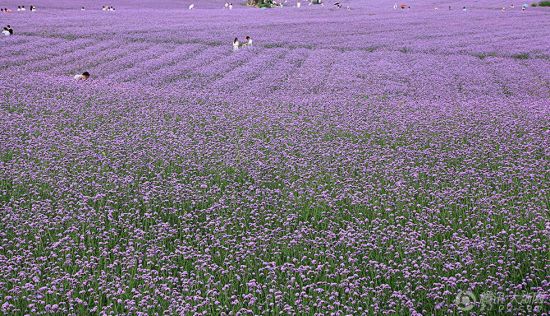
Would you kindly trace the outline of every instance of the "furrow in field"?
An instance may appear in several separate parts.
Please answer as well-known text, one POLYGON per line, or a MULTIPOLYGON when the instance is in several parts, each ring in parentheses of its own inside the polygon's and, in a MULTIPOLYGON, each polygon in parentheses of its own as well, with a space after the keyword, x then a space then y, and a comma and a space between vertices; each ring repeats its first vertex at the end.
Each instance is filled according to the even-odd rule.
POLYGON ((125 82, 131 80, 145 71, 144 66, 148 63, 164 59, 167 54, 174 51, 174 48, 164 44, 160 45, 160 44, 149 48, 134 55, 134 54, 128 56, 119 60, 116 66, 114 66, 113 72, 105 77, 111 80, 125 82))
POLYGON ((120 44, 119 42, 114 40, 103 42, 95 42, 89 45, 88 46, 89 39, 80 44, 76 43, 71 43, 64 47, 64 53, 38 60, 29 65, 34 71, 44 71, 60 73, 59 68, 65 67, 68 65, 81 62, 90 58, 99 53, 105 51, 109 51, 120 44))
POLYGON ((213 63, 226 53, 227 47, 213 47, 211 46, 182 63, 179 63, 173 67, 173 72, 168 74, 165 78, 165 82, 170 82, 175 88, 179 89, 186 88, 184 89, 203 87, 209 79, 209 75, 197 73, 196 70, 209 65, 213 63))
POLYGON ((271 72, 276 65, 284 62, 284 59, 289 50, 284 48, 278 48, 257 50, 254 48, 249 51, 246 49, 238 53, 248 56, 252 61, 245 66, 236 68, 224 75, 224 77, 210 84, 214 88, 230 93, 234 93, 246 95, 259 91, 264 91, 265 86, 256 82, 258 78, 262 77, 265 74, 271 72))
POLYGON ((266 68, 269 71, 261 71, 259 76, 254 79, 244 83, 243 88, 249 91, 259 90, 265 93, 274 93, 281 90, 285 82, 293 77, 295 72, 298 71, 309 55, 309 50, 301 48, 290 50, 279 56, 272 54, 272 58, 270 58, 269 63, 266 68))
POLYGON ((317 94, 321 92, 326 83, 326 78, 335 60, 341 54, 337 51, 332 49, 320 49, 311 52, 311 53, 303 63, 294 73, 293 78, 293 82, 288 85, 282 85, 281 88, 294 90, 306 94, 317 94))
POLYGON ((165 78, 169 77, 177 70, 180 65, 187 63, 198 55, 209 48, 206 46, 192 44, 190 45, 185 45, 179 46, 175 54, 170 54, 169 58, 149 68, 148 72, 141 78, 137 79, 140 83, 156 85, 165 80, 165 78))
POLYGON ((135 61, 142 52, 146 52, 149 48, 148 43, 131 43, 110 52, 103 53, 94 61, 89 61, 90 65, 87 69, 94 74, 95 77, 105 77, 115 73, 120 69, 127 68, 129 61, 135 61))
POLYGON ((43 46, 41 42, 40 47, 34 47, 34 44, 31 42, 27 44, 28 50, 19 56, 12 56, 1 65, 7 67, 11 66, 24 67, 28 67, 33 71, 35 64, 44 62, 44 61, 64 54, 73 50, 74 47, 90 43, 90 40, 79 40, 68 43, 55 39, 47 39, 43 46))

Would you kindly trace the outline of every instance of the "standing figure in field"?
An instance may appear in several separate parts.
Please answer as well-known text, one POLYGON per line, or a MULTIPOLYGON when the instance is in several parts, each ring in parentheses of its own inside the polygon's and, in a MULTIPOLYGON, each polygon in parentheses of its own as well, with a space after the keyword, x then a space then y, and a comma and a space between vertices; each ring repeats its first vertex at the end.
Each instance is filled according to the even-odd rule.
POLYGON ((74 79, 77 81, 83 81, 88 80, 90 76, 89 72, 85 71, 87 72, 83 72, 82 74, 78 74, 74 76, 74 79))
POLYGON ((21 11, 21 6, 18 6, 17 9, 17 11, 21 11))
POLYGON ((396 10, 397 10, 398 6, 397 3, 394 3, 393 9, 396 10))
POLYGON ((299 0, 296 4, 296 7, 299 8, 301 7, 301 3, 299 0))
POLYGON ((24 5, 21 6, 21 11, 26 11, 26 9, 24 5))
POLYGON ((189 5, 189 10, 192 10, 194 8, 194 4, 190 4, 192 5, 189 5))
POLYGON ((233 8, 233 4, 231 3, 229 3, 229 10, 232 10, 233 8))
POLYGON ((467 11, 467 9, 465 5, 462 10, 465 12, 467 11))
POLYGON ((228 9, 229 7, 229 3, 227 2, 225 2, 224 7, 224 9, 228 9))
POLYGON ((85 7, 83 5, 81 8, 81 11, 85 11, 85 7))
POLYGON ((235 38, 233 42, 233 51, 238 51, 239 49, 240 44, 238 38, 235 38))
POLYGON ((248 47, 252 46, 252 38, 250 36, 246 36, 246 41, 243 45, 243 47, 248 47))
POLYGON ((37 8, 36 10, 36 6, 32 5, 30 7, 30 11, 32 12, 36 12, 37 8))

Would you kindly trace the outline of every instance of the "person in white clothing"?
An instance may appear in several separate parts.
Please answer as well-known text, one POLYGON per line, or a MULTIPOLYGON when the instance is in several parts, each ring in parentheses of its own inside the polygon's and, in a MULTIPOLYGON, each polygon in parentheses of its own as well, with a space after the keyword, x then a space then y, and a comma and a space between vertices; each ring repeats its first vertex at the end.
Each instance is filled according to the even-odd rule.
POLYGON ((298 9, 299 8, 301 7, 301 2, 298 1, 296 5, 298 9))
POLYGON ((232 10, 233 8, 233 4, 231 3, 229 3, 229 10, 232 10))
POLYGON ((246 36, 246 42, 242 45, 246 47, 247 46, 252 46, 252 38, 250 36, 246 36))
POLYGON ((194 4, 192 4, 189 6, 189 10, 192 10, 194 8, 194 4))
POLYGON ((2 33, 4 36, 9 36, 11 35, 8 28, 6 27, 4 27, 2 33))
POLYGON ((4 29, 3 34, 6 36, 10 36, 14 34, 14 32, 10 25, 7 25, 4 29), (4 33, 5 30, 8 33, 4 33))
POLYGON ((84 72, 81 74, 75 75, 74 78, 75 80, 80 81, 84 81, 89 79, 90 75, 88 72, 84 72))
POLYGON ((235 38, 233 42, 233 51, 238 51, 239 49, 240 44, 238 38, 235 38))
POLYGON ((229 3, 227 2, 225 2, 224 7, 224 9, 228 9, 229 7, 229 3))

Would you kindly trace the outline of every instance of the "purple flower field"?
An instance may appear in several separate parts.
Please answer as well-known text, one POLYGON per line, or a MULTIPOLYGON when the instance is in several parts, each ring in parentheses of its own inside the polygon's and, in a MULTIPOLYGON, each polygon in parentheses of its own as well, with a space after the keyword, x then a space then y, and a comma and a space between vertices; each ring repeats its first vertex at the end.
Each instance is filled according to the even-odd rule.
MULTIPOLYGON (((411 10, 393 10, 394 1, 348 1, 340 11, 330 4, 295 7, 291 0, 282 8, 260 10, 235 1, 233 10, 223 10, 223 0, 195 0, 195 10, 186 9, 193 1, 115 1, 116 12, 103 12, 95 0, 36 0, 37 12, 0 13, 0 21, 13 27, 14 35, 0 38, 0 315, 548 315, 550 311, 550 149, 550 8, 530 7, 522 13, 520 3, 484 0, 457 3, 434 0, 411 2, 411 10), (232 40, 252 36, 255 45, 232 52, 232 40), (88 81, 75 81, 72 77, 87 70, 92 75, 88 81), (462 301, 464 292, 472 302, 462 301)), ((15 11, 19 1, 7 0, 0 4, 15 11)))

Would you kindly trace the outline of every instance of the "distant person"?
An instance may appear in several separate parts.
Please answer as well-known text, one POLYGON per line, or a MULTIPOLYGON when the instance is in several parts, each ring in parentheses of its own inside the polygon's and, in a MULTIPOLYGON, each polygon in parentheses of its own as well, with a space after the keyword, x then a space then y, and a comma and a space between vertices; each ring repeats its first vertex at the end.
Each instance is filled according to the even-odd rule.
POLYGON ((522 6, 522 11, 524 11, 528 8, 528 4, 526 3, 525 2, 522 6))
POLYGON ((233 51, 238 51, 239 49, 240 44, 238 38, 235 38, 233 42, 233 51))
POLYGON ((83 5, 81 8, 81 11, 85 11, 85 7, 83 5))
POLYGON ((246 41, 243 45, 243 46, 247 46, 248 47, 252 46, 252 38, 250 36, 246 36, 246 41))
POLYGON ((7 25, 7 26, 3 28, 2 34, 5 36, 10 36, 14 34, 14 32, 10 25, 7 25))
POLYGON ((339 2, 337 2, 332 5, 336 6, 338 9, 342 8, 342 4, 339 2))
POLYGON ((299 0, 296 4, 297 8, 300 8, 301 7, 301 3, 299 0))
POLYGON ((20 11, 22 11, 21 8, 21 6, 18 6, 17 9, 18 13, 20 11))
POLYGON ((24 5, 21 6, 21 11, 26 11, 26 9, 24 5))
POLYGON ((516 5, 512 4, 511 3, 510 8, 514 9, 512 8, 515 8, 515 6, 516 5))
POLYGON ((36 12, 37 8, 36 10, 36 7, 33 5, 30 6, 30 11, 32 12, 36 12))
POLYGON ((393 9, 396 10, 397 10, 398 6, 397 3, 394 3, 393 9))
POLYGON ((467 12, 467 9, 465 5, 462 10, 465 12, 466 10, 467 12))
POLYGON ((190 4, 192 5, 189 5, 189 10, 192 10, 194 8, 194 4, 190 4))
POLYGON ((231 3, 229 3, 229 10, 232 10, 233 8, 233 4, 231 3))
POLYGON ((104 5, 102 8, 102 11, 108 11, 108 7, 104 5))
POLYGON ((83 81, 88 80, 90 76, 89 72, 86 71, 81 74, 75 75, 74 78, 76 81, 83 81))
POLYGON ((227 2, 225 2, 224 7, 224 9, 229 9, 229 3, 227 2))

